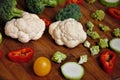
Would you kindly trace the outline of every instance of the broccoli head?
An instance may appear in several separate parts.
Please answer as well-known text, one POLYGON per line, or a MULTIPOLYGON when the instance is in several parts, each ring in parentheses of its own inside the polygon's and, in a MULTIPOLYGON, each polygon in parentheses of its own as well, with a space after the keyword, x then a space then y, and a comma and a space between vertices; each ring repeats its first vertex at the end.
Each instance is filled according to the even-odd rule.
POLYGON ((55 6, 57 5, 57 1, 55 0, 26 0, 26 6, 29 11, 29 12, 33 13, 38 14, 43 12, 46 6, 56 7, 55 6))
POLYGON ((16 9, 17 1, 15 0, 0 0, 0 23, 3 22, 9 21, 10 20, 14 17, 18 17, 22 16, 22 13, 23 11, 17 8, 16 9))
POLYGON ((60 10, 56 16, 56 20, 62 20, 70 18, 73 18, 78 21, 82 16, 82 13, 80 11, 80 7, 76 4, 71 4, 69 5, 64 8, 60 10))

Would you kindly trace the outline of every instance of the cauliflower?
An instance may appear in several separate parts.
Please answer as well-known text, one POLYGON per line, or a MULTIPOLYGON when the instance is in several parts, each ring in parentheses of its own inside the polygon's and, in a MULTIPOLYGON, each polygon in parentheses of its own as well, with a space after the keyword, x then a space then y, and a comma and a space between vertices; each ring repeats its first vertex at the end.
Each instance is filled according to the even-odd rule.
POLYGON ((76 46, 81 43, 82 43, 86 40, 87 36, 85 30, 84 32, 82 24, 78 22, 74 19, 72 18, 68 18, 70 19, 67 19, 63 21, 57 21, 53 23, 49 26, 49 32, 52 37, 58 45, 64 45, 70 48, 72 48, 76 46))
POLYGON ((23 12, 22 17, 17 19, 12 19, 12 20, 7 22, 5 26, 5 33, 8 37, 9 36, 13 38, 17 38, 15 39, 19 38, 17 39, 23 43, 26 43, 30 41, 31 40, 35 40, 39 39, 42 35, 45 29, 45 25, 44 21, 37 16, 38 15, 27 13, 28 12, 23 12))

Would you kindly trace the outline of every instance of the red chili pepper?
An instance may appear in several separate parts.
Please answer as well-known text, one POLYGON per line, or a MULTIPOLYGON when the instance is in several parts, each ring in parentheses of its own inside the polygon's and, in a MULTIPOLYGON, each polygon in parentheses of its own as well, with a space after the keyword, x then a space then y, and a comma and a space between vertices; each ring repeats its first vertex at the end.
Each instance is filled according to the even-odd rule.
POLYGON ((79 5, 84 1, 82 0, 67 0, 66 4, 68 5, 74 3, 79 5))
POLYGON ((51 20, 45 17, 41 17, 41 18, 45 23, 46 27, 49 27, 50 23, 51 25, 51 20))
POLYGON ((26 47, 18 50, 16 50, 12 51, 8 53, 8 55, 9 59, 15 62, 26 62, 30 59, 31 59, 34 53, 34 50, 31 48, 26 47))
POLYGON ((108 10, 109 14, 115 18, 120 20, 120 9, 116 8, 109 8, 108 10))
POLYGON ((103 52, 100 57, 100 61, 105 72, 110 73, 112 72, 114 68, 114 64, 116 57, 116 53, 113 52, 109 50, 107 50, 103 52))

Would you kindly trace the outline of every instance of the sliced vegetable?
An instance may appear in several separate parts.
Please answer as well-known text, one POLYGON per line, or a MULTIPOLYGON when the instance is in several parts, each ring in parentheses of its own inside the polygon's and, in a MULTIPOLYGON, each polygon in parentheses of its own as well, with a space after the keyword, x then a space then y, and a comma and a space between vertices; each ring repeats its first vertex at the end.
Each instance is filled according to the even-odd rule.
POLYGON ((38 76, 44 76, 48 75, 51 69, 51 63, 49 59, 45 57, 38 57, 35 61, 33 65, 33 69, 35 74, 38 76))
POLYGON ((110 31, 110 30, 109 26, 104 25, 100 24, 99 25, 100 29, 105 32, 110 31))
POLYGON ((57 63, 60 63, 68 57, 63 53, 59 51, 58 51, 56 52, 55 52, 51 59, 53 61, 57 63))
POLYGON ((120 9, 116 8, 109 8, 108 10, 109 14, 115 18, 120 20, 120 9))
POLYGON ((102 4, 108 7, 114 7, 119 5, 120 4, 120 0, 99 0, 101 4, 102 4))
POLYGON ((71 80, 79 80, 83 77, 84 73, 84 68, 82 66, 75 62, 68 62, 66 63, 61 66, 61 71, 65 78, 71 80))
POLYGON ((120 37, 120 28, 117 28, 113 30, 113 35, 116 37, 120 37))
POLYGON ((100 51, 100 50, 99 46, 95 45, 96 46, 92 46, 90 49, 91 53, 92 56, 97 55, 100 51))
POLYGON ((80 5, 83 1, 84 0, 67 0, 66 4, 68 5, 73 3, 76 4, 80 5))
POLYGON ((0 43, 2 43, 2 34, 0 32, 0 43))
POLYGON ((87 62, 88 58, 88 56, 86 55, 82 55, 81 57, 80 55, 80 59, 78 63, 78 64, 82 64, 86 62, 87 62))
POLYGON ((86 40, 84 43, 84 46, 87 48, 91 47, 90 46, 90 42, 86 40))
POLYGON ((34 50, 32 48, 26 47, 18 50, 14 50, 8 53, 8 58, 13 61, 16 62, 26 62, 31 59, 34 53, 34 50))
POLYGON ((91 14, 91 17, 96 20, 101 21, 103 20, 105 16, 105 12, 102 10, 97 10, 91 14))
POLYGON ((100 61, 105 72, 110 73, 112 72, 114 68, 114 64, 116 57, 116 53, 113 52, 109 50, 104 51, 103 53, 101 53, 100 57, 100 61))
POLYGON ((120 38, 112 38, 114 39, 110 40, 109 45, 110 43, 110 48, 119 53, 120 53, 120 38))
POLYGON ((106 37, 105 39, 100 39, 98 44, 100 44, 98 45, 102 48, 106 48, 109 47, 108 42, 109 41, 106 37))

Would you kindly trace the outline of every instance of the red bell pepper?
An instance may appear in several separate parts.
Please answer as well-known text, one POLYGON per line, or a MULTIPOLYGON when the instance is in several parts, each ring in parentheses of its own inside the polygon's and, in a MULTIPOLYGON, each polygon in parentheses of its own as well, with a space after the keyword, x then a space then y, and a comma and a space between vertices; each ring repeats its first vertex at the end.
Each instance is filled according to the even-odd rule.
POLYGON ((120 9, 116 8, 109 8, 108 10, 109 14, 115 18, 120 20, 120 9))
POLYGON ((74 3, 79 5, 84 1, 82 0, 67 0, 66 4, 68 5, 74 3))
POLYGON ((100 57, 100 61, 105 72, 110 73, 112 72, 114 68, 114 64, 116 57, 116 53, 112 52, 114 51, 107 50, 103 52, 100 57))
POLYGON ((14 50, 8 53, 8 58, 13 61, 16 62, 26 62, 30 59, 31 59, 34 53, 34 50, 31 48, 26 47, 18 50, 14 50))
POLYGON ((0 58, 1 58, 3 54, 2 55, 2 51, 0 51, 0 58))
POLYGON ((45 17, 41 17, 41 18, 45 23, 46 27, 50 27, 48 26, 52 23, 51 20, 45 17))

